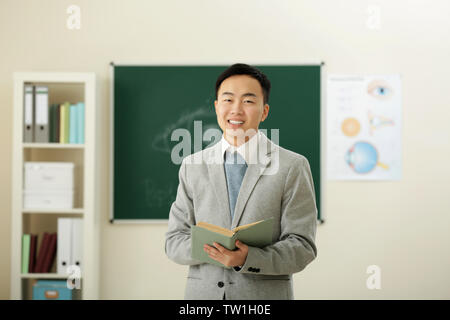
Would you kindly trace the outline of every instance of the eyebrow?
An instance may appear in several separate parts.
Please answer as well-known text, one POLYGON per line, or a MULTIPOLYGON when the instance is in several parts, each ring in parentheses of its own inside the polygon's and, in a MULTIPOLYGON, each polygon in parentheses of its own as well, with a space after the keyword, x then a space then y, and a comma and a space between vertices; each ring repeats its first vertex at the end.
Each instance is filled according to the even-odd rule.
MULTIPOLYGON (((242 94, 242 97, 251 96, 251 97, 255 97, 255 98, 257 97, 256 94, 249 92, 247 93, 242 94)), ((225 92, 223 93, 221 94, 223 95, 235 95, 231 92, 225 92)))

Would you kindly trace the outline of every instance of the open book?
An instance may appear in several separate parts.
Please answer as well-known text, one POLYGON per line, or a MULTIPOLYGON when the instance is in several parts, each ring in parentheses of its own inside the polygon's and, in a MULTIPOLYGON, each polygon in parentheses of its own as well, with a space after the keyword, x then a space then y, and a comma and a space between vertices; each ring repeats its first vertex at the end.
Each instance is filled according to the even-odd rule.
POLYGON ((192 258, 200 261, 209 263, 223 267, 226 267, 215 260, 210 258, 203 248, 205 244, 213 245, 214 241, 220 244, 224 247, 230 250, 236 250, 235 242, 238 240, 249 246, 262 248, 272 243, 273 225, 273 218, 270 219, 258 221, 253 223, 237 227, 231 230, 204 222, 198 222, 197 225, 191 227, 191 254, 192 258))

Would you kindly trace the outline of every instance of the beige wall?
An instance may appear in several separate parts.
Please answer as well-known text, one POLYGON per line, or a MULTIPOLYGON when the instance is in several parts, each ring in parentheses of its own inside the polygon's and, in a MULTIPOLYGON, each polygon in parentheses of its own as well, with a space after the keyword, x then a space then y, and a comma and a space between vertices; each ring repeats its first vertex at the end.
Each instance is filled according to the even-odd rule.
POLYGON ((327 222, 317 229, 318 258, 301 273, 295 275, 295 295, 297 299, 413 299, 450 298, 450 168, 447 164, 450 156, 450 90, 448 77, 450 73, 450 1, 360 1, 217 1, 115 1, 45 0, 35 1, 1 0, 0 5, 0 143, 4 151, 0 161, 0 232, 0 298, 9 299, 10 275, 11 176, 13 71, 93 71, 99 79, 99 114, 101 118, 101 198, 101 298, 182 299, 187 268, 171 263, 164 254, 164 235, 167 225, 112 225, 108 223, 109 146, 109 62, 152 64, 228 64, 239 62, 268 64, 325 61, 327 73, 401 73, 403 81, 403 179, 397 182, 329 182, 325 184, 327 222), (66 9, 71 3, 81 6, 81 30, 70 31, 66 27, 66 9), (366 267, 373 264, 381 267, 381 290, 367 290, 366 285, 366 267), (381 30, 371 30, 366 27, 368 17, 367 8, 371 3, 381 7, 381 30))

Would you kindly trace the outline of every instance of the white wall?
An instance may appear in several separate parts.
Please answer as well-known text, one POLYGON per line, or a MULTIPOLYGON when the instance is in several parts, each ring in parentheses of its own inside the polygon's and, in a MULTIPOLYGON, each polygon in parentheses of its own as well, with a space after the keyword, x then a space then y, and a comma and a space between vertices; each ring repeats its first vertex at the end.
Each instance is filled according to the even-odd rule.
POLYGON ((102 178, 101 185, 102 220, 101 249, 101 297, 105 299, 178 299, 183 297, 187 268, 170 262, 164 254, 164 236, 167 225, 112 225, 108 224, 109 144, 109 62, 152 64, 231 64, 237 62, 256 64, 296 63, 325 61, 327 73, 401 73, 403 81, 403 179, 397 182, 329 182, 325 184, 327 222, 317 229, 318 258, 302 272, 295 275, 295 295, 297 299, 450 299, 450 199, 449 194, 450 168, 447 164, 450 154, 450 89, 448 84, 450 48, 450 2, 444 0, 424 1, 274 1, 225 1, 213 0, 169 1, 53 0, 27 1, 1 0, 0 5, 0 142, 6 156, 0 157, 0 216, 0 298, 9 299, 11 202, 12 98, 12 73, 16 71, 94 71, 100 80, 98 93, 100 97, 102 178), (66 8, 72 4, 81 6, 81 29, 73 31, 66 28, 66 8), (366 285, 366 267, 373 264, 381 267, 381 290, 367 290, 366 285), (368 5, 378 5, 381 10, 381 30, 372 30, 366 27, 368 5))

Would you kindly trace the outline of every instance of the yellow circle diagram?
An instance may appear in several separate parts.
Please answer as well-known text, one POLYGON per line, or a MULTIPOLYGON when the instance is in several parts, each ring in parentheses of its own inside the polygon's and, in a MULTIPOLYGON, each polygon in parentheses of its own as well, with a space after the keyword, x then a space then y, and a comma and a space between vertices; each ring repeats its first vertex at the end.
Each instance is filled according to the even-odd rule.
POLYGON ((347 136, 352 137, 357 135, 360 131, 361 126, 358 120, 354 118, 346 118, 342 123, 341 128, 343 133, 347 136))

